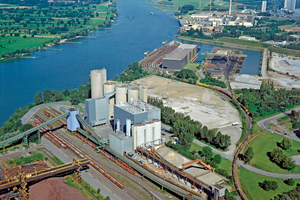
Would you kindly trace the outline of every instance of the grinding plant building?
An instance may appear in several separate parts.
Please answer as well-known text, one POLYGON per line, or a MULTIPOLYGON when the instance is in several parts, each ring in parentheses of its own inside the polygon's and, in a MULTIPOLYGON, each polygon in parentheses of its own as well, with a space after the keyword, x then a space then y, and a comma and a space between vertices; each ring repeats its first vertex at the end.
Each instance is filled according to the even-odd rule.
POLYGON ((162 58, 162 67, 163 69, 180 70, 188 63, 193 62, 198 59, 197 45, 181 44, 181 45, 169 54, 166 57, 162 58))

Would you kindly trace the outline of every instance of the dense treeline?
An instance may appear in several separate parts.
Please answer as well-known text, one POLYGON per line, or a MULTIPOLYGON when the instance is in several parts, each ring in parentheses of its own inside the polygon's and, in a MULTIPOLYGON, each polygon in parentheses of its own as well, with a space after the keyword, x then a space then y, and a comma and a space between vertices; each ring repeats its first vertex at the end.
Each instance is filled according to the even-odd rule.
MULTIPOLYGON (((292 190, 288 191, 289 192, 284 192, 283 194, 275 196, 274 199, 275 200, 289 200, 300 199, 300 184, 298 183, 297 182, 297 187, 292 190)), ((288 179, 284 182, 288 185, 293 186, 295 183, 296 182, 292 179, 288 179), (288 184, 288 183, 292 183, 293 184, 288 184)))
POLYGON ((198 78, 196 74, 193 70, 187 69, 181 69, 180 71, 176 71, 174 74, 174 76, 175 76, 180 79, 187 79, 189 83, 193 83, 195 84, 197 82, 198 78))
POLYGON ((117 74, 114 78, 115 81, 119 81, 123 82, 132 81, 143 77, 149 74, 149 72, 145 70, 144 69, 138 62, 128 66, 125 71, 120 74, 120 76, 119 78, 117 74))
POLYGON ((162 100, 156 98, 148 97, 148 103, 158 107, 161 109, 161 121, 166 124, 172 126, 174 131, 174 136, 177 136, 179 139, 179 146, 184 150, 188 150, 191 146, 193 139, 195 138, 199 139, 216 146, 217 148, 226 149, 231 143, 230 136, 226 135, 222 135, 219 131, 216 135, 213 130, 209 130, 205 125, 203 128, 201 123, 190 118, 190 116, 186 116, 182 113, 175 112, 172 108, 164 105, 162 100))
POLYGON ((210 85, 217 86, 224 88, 226 88, 226 84, 222 81, 219 80, 212 77, 211 78, 211 74, 212 73, 208 72, 205 74, 205 78, 200 80, 200 82, 206 84, 210 85))
POLYGON ((300 89, 285 90, 287 89, 274 89, 273 82, 270 82, 263 80, 259 90, 255 89, 245 89, 235 90, 236 95, 238 96, 237 100, 247 107, 253 117, 264 116, 273 113, 277 111, 285 111, 289 106, 296 105, 300 105, 300 89))

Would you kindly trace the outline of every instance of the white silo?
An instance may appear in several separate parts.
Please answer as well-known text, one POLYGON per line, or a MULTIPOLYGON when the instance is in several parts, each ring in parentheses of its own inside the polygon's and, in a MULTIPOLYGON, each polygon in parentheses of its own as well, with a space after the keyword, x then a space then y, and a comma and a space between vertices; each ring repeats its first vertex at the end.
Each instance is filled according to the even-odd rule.
POLYGON ((150 122, 146 122, 144 123, 146 127, 145 143, 149 143, 146 145, 148 145, 152 144, 148 142, 154 141, 153 140, 154 124, 150 122))
POLYGON ((91 81, 91 92, 92 98, 102 97, 103 95, 103 83, 106 82, 106 69, 102 69, 100 70, 92 70, 90 75, 91 81))
POLYGON ((139 87, 139 100, 147 103, 147 101, 148 93, 146 92, 148 92, 146 87, 139 87))
POLYGON ((114 103, 119 104, 121 102, 123 103, 127 102, 127 86, 123 86, 125 85, 121 86, 117 86, 116 89, 116 102, 114 103))
POLYGON ((139 88, 137 87, 132 87, 128 89, 128 102, 132 100, 134 101, 138 100, 139 96, 139 88))
POLYGON ((130 119, 126 119, 126 136, 131 136, 131 120, 130 119))
MULTIPOLYGON (((115 91, 115 87, 116 83, 112 81, 108 81, 104 83, 104 94, 106 94, 111 93, 115 91)), ((110 119, 113 118, 114 114, 114 108, 115 100, 115 96, 111 96, 113 97, 110 97, 109 104, 109 117, 110 119)))
POLYGON ((155 145, 159 145, 160 141, 159 141, 161 138, 161 121, 160 121, 156 119, 154 120, 153 121, 154 125, 154 129, 153 140, 158 140, 154 142, 155 145))
POLYGON ((121 120, 117 119, 117 124, 116 131, 120 131, 120 121, 121 120))
POLYGON ((137 144, 137 126, 136 125, 132 125, 132 132, 133 146, 133 150, 136 150, 137 144))
POLYGON ((140 123, 139 123, 135 125, 137 126, 136 140, 136 145, 137 147, 142 146, 144 145, 145 141, 145 126, 140 123))

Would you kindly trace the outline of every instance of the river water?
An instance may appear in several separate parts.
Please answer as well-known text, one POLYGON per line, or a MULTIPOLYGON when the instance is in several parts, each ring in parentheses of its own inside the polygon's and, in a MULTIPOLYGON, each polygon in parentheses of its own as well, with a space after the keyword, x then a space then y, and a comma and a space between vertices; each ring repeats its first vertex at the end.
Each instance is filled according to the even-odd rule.
MULTIPOLYGON (((106 67, 107 71, 107 78, 110 79, 124 70, 131 64, 142 59, 147 50, 151 51, 161 46, 163 41, 171 41, 177 38, 175 36, 179 26, 178 21, 173 17, 172 13, 164 12, 144 2, 146 0, 119 0, 117 3, 118 17, 111 27, 91 33, 86 37, 72 40, 73 43, 64 43, 51 47, 62 51, 48 50, 38 51, 31 55, 37 59, 30 59, 26 58, 0 63, 0 126, 19 108, 34 102, 34 97, 37 92, 46 89, 62 91, 65 87, 73 90, 75 83, 77 87, 88 81, 90 70, 106 67), (151 11, 155 15, 150 15, 151 11)), ((257 74, 260 60, 260 52, 243 51, 248 55, 242 73, 257 74), (252 62, 257 61, 257 64, 252 62), (247 63, 250 66, 246 67, 247 63)), ((201 52, 209 51, 215 46, 204 44, 196 44, 202 48, 199 54, 198 63, 203 59, 201 52)))

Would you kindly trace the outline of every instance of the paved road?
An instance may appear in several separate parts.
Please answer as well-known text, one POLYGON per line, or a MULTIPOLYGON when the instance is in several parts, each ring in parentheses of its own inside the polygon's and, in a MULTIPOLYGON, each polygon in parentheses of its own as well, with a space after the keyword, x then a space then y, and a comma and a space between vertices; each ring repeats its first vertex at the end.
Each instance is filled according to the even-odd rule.
POLYGON ((267 49, 264 49, 263 55, 262 66, 261 70, 261 74, 263 78, 267 78, 267 73, 266 75, 267 67, 267 49))
MULTIPOLYGON (((91 186, 97 190, 99 188, 100 188, 100 192, 102 195, 106 197, 109 196, 111 200, 122 200, 114 194, 107 188, 103 185, 97 180, 94 179, 90 174, 83 171, 82 171, 81 175, 84 180, 88 182, 91 186)), ((72 158, 71 158, 65 154, 63 152, 50 142, 44 138, 42 136, 41 141, 41 143, 61 160, 65 163, 67 163, 72 162, 72 158)))
MULTIPOLYGON (((49 106, 55 107, 59 106, 60 107, 64 107, 69 108, 72 106, 66 105, 62 105, 65 104, 70 104, 70 102, 54 102, 52 103, 42 104, 34 107, 29 110, 21 119, 21 121, 23 125, 27 123, 28 119, 29 119, 41 108, 49 106)), ((84 109, 85 109, 84 104, 78 104, 84 109)))
MULTIPOLYGON (((291 113, 291 111, 287 111, 287 112, 282 113, 266 119, 262 120, 258 122, 257 121, 257 125, 270 131, 281 135, 288 138, 295 140, 300 142, 300 139, 297 134, 298 134, 297 131, 292 131, 284 133, 279 132, 273 129, 267 125, 267 124, 273 120, 275 120, 282 117, 287 115, 291 113)), ((300 111, 300 107, 293 110, 300 111)))

